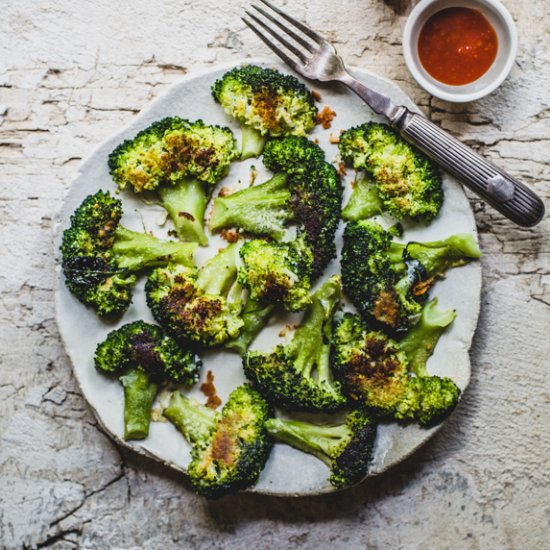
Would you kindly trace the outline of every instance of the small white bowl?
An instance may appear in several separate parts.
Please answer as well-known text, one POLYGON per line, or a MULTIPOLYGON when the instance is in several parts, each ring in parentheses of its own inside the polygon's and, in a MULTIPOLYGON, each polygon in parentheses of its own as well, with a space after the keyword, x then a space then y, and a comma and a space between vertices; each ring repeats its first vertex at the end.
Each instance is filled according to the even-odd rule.
POLYGON ((518 44, 516 27, 510 14, 498 0, 421 0, 414 8, 409 16, 405 26, 403 38, 403 46, 406 65, 413 76, 422 87, 434 96, 447 101, 460 103, 476 100, 494 91, 508 75, 514 63, 516 57, 518 44), (471 8, 479 10, 493 26, 498 38, 498 48, 495 60, 489 69, 478 79, 468 84, 457 86, 445 84, 435 79, 425 70, 420 61, 418 53, 418 38, 421 30, 426 21, 434 14, 444 9, 452 7, 460 7, 471 8))

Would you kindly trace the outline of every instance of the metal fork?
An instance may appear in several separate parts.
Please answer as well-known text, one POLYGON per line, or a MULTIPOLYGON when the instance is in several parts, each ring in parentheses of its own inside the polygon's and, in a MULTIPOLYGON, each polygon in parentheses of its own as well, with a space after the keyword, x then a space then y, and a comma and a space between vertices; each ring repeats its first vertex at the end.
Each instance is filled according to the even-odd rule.
POLYGON ((390 98, 368 87, 350 75, 333 45, 316 32, 265 0, 260 0, 270 11, 253 4, 254 13, 246 11, 247 18, 243 17, 243 21, 256 33, 261 40, 295 71, 307 78, 320 81, 339 81, 358 95, 377 113, 387 117, 391 125, 397 129, 405 139, 420 149, 438 164, 457 178, 502 214, 520 226, 528 227, 536 225, 544 216, 544 203, 532 190, 456 139, 423 116, 409 111, 406 107, 394 104, 390 98))

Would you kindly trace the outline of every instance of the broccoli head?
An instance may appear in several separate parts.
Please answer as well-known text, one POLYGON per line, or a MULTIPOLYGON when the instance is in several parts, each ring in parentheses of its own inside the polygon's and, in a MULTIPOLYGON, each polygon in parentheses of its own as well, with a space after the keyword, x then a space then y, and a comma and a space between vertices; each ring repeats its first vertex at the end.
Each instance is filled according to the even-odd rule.
POLYGON ((190 480, 196 492, 210 498, 215 498, 250 486, 256 483, 264 467, 272 447, 272 441, 265 427, 266 422, 270 415, 270 408, 261 396, 248 385, 244 385, 233 390, 220 414, 178 393, 172 394, 170 403, 164 414, 183 434, 191 445, 191 462, 188 468, 190 480))
POLYGON ((245 374, 258 390, 274 405, 285 409, 315 411, 331 411, 342 407, 346 401, 340 390, 340 384, 332 380, 330 361, 330 352, 332 332, 332 315, 342 296, 339 276, 333 276, 312 295, 311 302, 306 311, 302 322, 289 343, 278 345, 272 352, 248 351, 243 358, 243 363, 245 374))
POLYGON ((93 195, 87 196, 71 217, 70 227, 64 231, 61 245, 62 267, 68 288, 83 304, 93 307, 100 316, 123 313, 131 302, 133 288, 136 282, 135 273, 145 268, 170 264, 193 265, 193 257, 196 245, 157 239, 151 235, 132 231, 123 227, 120 223, 122 215, 122 203, 107 192, 99 191, 93 195))
POLYGON ((291 136, 285 136, 284 138, 271 140, 265 148, 263 156, 263 164, 270 170, 275 173, 284 172, 288 174, 307 174, 311 167, 317 166, 325 161, 325 154, 319 145, 305 137, 291 136))
POLYGON ((438 214, 443 201, 443 194, 440 177, 435 167, 428 158, 404 140, 387 125, 374 122, 369 122, 348 130, 340 136, 339 148, 343 161, 357 169, 364 171, 372 177, 372 181, 366 180, 359 183, 354 190, 349 203, 344 210, 345 219, 356 220, 363 216, 368 217, 374 215, 381 206, 400 220, 406 216, 415 219, 431 220, 438 214))
POLYGON ((293 76, 283 74, 276 70, 251 65, 231 69, 213 84, 212 91, 215 100, 220 103, 226 113, 235 118, 243 127, 242 159, 261 154, 267 136, 274 137, 288 135, 304 136, 312 130, 316 123, 317 109, 314 104, 314 99, 310 91, 293 76))
POLYGON ((237 276, 236 251, 236 243, 230 245, 206 262, 199 271, 179 265, 171 265, 164 268, 159 268, 152 272, 145 285, 147 303, 158 323, 172 336, 183 341, 210 346, 222 344, 229 338, 237 336, 243 323, 239 315, 243 305, 241 287, 236 281, 237 276))
POLYGON ((287 236, 287 224, 294 222, 298 225, 298 232, 303 235, 313 252, 312 276, 317 277, 336 254, 335 233, 339 224, 342 196, 342 188, 340 178, 335 168, 324 160, 324 153, 320 147, 305 138, 290 136, 281 139, 269 141, 266 145, 264 153, 264 162, 269 169, 278 172, 272 179, 262 184, 238 191, 230 195, 215 198, 209 224, 210 230, 218 230, 225 227, 237 227, 258 235, 266 235, 278 240, 285 240, 287 236))
POLYGON ((143 439, 148 436, 151 414, 151 408, 160 384, 172 382, 189 386, 198 380, 201 363, 200 358, 193 352, 180 347, 173 339, 163 333, 160 327, 141 321, 135 321, 110 332, 105 340, 97 346, 95 354, 95 367, 101 373, 110 376, 118 377, 124 388, 124 436, 126 440, 143 439))
POLYGON ((249 290, 249 295, 252 300, 265 304, 281 303, 287 311, 300 311, 310 303, 310 277, 313 258, 311 250, 303 238, 299 237, 289 243, 268 242, 260 239, 256 239, 246 242, 240 249, 242 265, 239 269, 239 282, 249 290))
POLYGON ((368 221, 348 222, 345 229, 341 263, 343 287, 347 295, 361 314, 375 324, 397 332, 402 332, 417 321, 430 288, 437 276, 441 275, 449 268, 462 265, 473 259, 480 257, 481 253, 472 235, 468 234, 456 234, 444 240, 427 243, 415 243, 401 244, 393 241, 394 230, 386 231, 377 222, 368 221))
POLYGON ((267 421, 267 430, 274 438, 315 456, 327 464, 331 470, 329 480, 335 487, 342 488, 350 486, 360 481, 366 476, 374 445, 376 434, 376 424, 366 413, 360 410, 356 410, 347 415, 343 424, 335 425, 318 425, 307 422, 284 420, 277 418, 272 418, 267 421))
MULTIPOLYGON (((348 313, 337 321, 334 333, 333 359, 334 371, 346 394, 360 406, 368 408, 381 417, 405 421, 416 421, 422 426, 429 426, 439 421, 455 407, 461 391, 451 379, 432 376, 424 376, 418 377, 410 374, 407 354, 402 350, 398 343, 381 332, 371 331, 362 319, 357 315, 348 313)), ((418 339, 418 345, 424 345, 427 343, 418 339)))
POLYGON ((204 214, 208 198, 213 187, 227 172, 231 163, 237 156, 235 140, 231 131, 227 128, 205 124, 200 120, 193 122, 176 117, 169 117, 156 122, 136 135, 133 139, 124 141, 109 155, 109 167, 114 180, 121 189, 129 187, 138 194, 144 191, 156 191, 160 200, 174 224, 178 238, 207 245, 207 239, 204 229, 204 214))

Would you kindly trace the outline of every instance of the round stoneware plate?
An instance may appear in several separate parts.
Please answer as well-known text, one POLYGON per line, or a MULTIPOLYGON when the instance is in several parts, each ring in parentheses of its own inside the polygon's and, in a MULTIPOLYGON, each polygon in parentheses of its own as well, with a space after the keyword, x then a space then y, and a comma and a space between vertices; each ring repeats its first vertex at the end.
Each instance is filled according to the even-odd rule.
MULTIPOLYGON (((119 382, 97 374, 93 365, 94 348, 113 328, 138 319, 153 321, 144 299, 144 276, 137 284, 132 305, 124 316, 116 322, 101 320, 67 291, 59 266, 59 277, 56 295, 57 323, 82 391, 103 427, 118 443, 184 472, 190 460, 189 445, 169 422, 152 422, 149 437, 143 442, 123 442, 123 393, 119 382)), ((201 117, 206 123, 228 125, 240 139, 239 126, 227 117, 211 96, 210 89, 214 81, 236 63, 186 76, 148 106, 126 127, 103 143, 82 163, 65 199, 63 207, 56 220, 56 249, 58 249, 62 232, 69 224, 70 215, 86 196, 100 189, 116 191, 108 171, 107 158, 116 145, 162 117, 175 115, 193 120, 201 117)), ((469 350, 478 317, 480 301, 481 271, 479 261, 452 271, 433 288, 432 296, 438 296, 441 308, 456 308, 458 315, 452 326, 445 332, 428 364, 430 373, 451 377, 463 391, 468 384, 470 375, 469 350)), ((311 495, 335 490, 327 481, 329 469, 314 457, 277 443, 253 492, 277 495, 311 495)), ((317 106, 329 105, 337 114, 329 131, 318 126, 310 137, 318 139, 329 162, 337 162, 337 146, 330 143, 330 135, 358 124, 379 118, 357 97, 342 86, 335 84, 306 83, 312 88, 319 91, 322 99, 317 106)), ((437 240, 461 231, 475 234, 474 218, 461 186, 450 176, 444 175, 445 203, 436 220, 428 226, 408 225, 404 236, 405 240, 437 240)), ((427 430, 413 425, 405 427, 390 423, 379 426, 373 460, 368 475, 377 475, 401 461, 431 437, 440 426, 427 430)), ((238 355, 221 350, 203 353, 202 380, 210 369, 213 373, 218 394, 224 401, 232 390, 245 381, 238 355)), ((153 231, 156 236, 164 237, 170 228, 160 207, 143 202, 128 191, 120 195, 124 208, 123 225, 131 229, 153 231)), ((233 189, 249 184, 252 164, 259 170, 257 182, 265 181, 268 175, 259 159, 250 159, 244 162, 235 162, 221 184, 233 189)), ((366 84, 389 96, 395 102, 417 110, 412 101, 394 84, 357 68, 354 73, 366 84)), ((280 329, 289 319, 277 318, 260 335, 252 347, 269 350, 278 342, 280 329)), ((196 258, 199 265, 227 243, 212 236, 209 247, 200 249, 196 258)), ((263 60, 246 60, 289 73, 287 66, 263 60)), ((350 171, 345 178, 346 201, 354 174, 350 171)), ((339 271, 336 259, 326 270, 325 277, 339 271)), ((189 393, 204 401, 197 384, 189 393)), ((156 406, 160 407, 167 396, 160 394, 156 406)))

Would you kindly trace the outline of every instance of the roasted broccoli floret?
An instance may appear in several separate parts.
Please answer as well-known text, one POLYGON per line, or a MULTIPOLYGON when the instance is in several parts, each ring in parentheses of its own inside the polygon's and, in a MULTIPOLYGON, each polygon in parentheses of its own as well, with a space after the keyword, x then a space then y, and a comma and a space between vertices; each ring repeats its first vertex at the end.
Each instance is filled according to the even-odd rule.
POLYGON ((204 229, 204 213, 209 195, 214 186, 228 171, 231 161, 237 157, 236 142, 230 129, 222 127, 207 125, 200 120, 193 122, 176 117, 168 117, 153 124, 136 135, 133 139, 124 141, 109 155, 109 169, 120 190, 130 186, 137 194, 146 191, 156 191, 160 200, 174 224, 178 237, 182 240, 197 242, 203 245, 207 244, 207 239, 204 229))
POLYGON ((165 265, 171 263, 192 266, 196 244, 161 240, 150 235, 129 230, 120 225, 122 214, 122 202, 112 197, 108 192, 99 191, 95 194, 87 196, 71 217, 71 226, 64 231, 61 247, 62 265, 68 289, 84 304, 93 307, 100 316, 119 314, 125 311, 131 302, 133 288, 136 282, 135 273, 145 268, 165 265))
POLYGON ((364 180, 357 185, 348 204, 344 210, 344 218, 348 220, 356 220, 376 214, 380 206, 399 219, 406 217, 430 221, 438 214, 443 201, 443 194, 440 177, 434 165, 420 152, 404 140, 387 125, 374 122, 369 122, 348 130, 340 136, 339 145, 340 154, 345 163, 372 176, 372 181, 364 180))
POLYGON ((242 289, 237 282, 237 242, 230 245, 206 262, 202 268, 197 270, 178 265, 173 265, 157 269, 150 274, 145 286, 147 303, 158 323, 170 334, 177 339, 207 346, 213 346, 221 344, 230 338, 237 336, 243 324, 240 313, 243 306, 242 289))
POLYGON ((336 487, 341 488, 347 487, 362 480, 367 474, 376 435, 376 424, 365 412, 357 410, 348 414, 342 424, 336 425, 319 425, 307 422, 284 420, 277 418, 267 420, 267 429, 274 438, 315 456, 327 464, 330 469, 329 482, 336 487))
POLYGON ((243 385, 232 392, 221 412, 215 412, 178 392, 172 394, 169 406, 163 413, 183 434, 192 446, 191 453, 191 462, 188 468, 190 480, 196 492, 210 498, 215 498, 250 486, 256 483, 264 467, 272 447, 272 441, 265 427, 266 420, 270 417, 270 408, 261 396, 248 385, 243 385))
POLYGON ((224 111, 236 119, 242 126, 242 159, 260 155, 267 137, 290 135, 304 136, 312 130, 316 123, 317 109, 314 104, 314 99, 310 91, 293 76, 283 74, 275 70, 251 65, 231 69, 213 84, 212 91, 215 100, 220 103, 224 111))
POLYGON ((302 237, 297 237, 294 241, 287 243, 268 242, 260 239, 256 239, 249 241, 242 246, 240 250, 242 265, 239 269, 238 281, 248 289, 250 298, 263 304, 270 304, 281 303, 287 311, 300 311, 310 303, 310 280, 313 258, 311 250, 302 237))
POLYGON ((398 332, 405 330, 417 321, 428 292, 436 277, 442 274, 449 268, 465 264, 471 259, 479 258, 481 253, 472 235, 468 234, 456 234, 444 240, 427 243, 419 243, 413 242, 402 244, 393 241, 394 230, 386 231, 377 223, 372 221, 349 222, 345 228, 341 264, 344 291, 362 315, 379 326, 398 332))
MULTIPOLYGON (((415 376, 410 374, 408 356, 398 343, 381 332, 370 330, 360 316, 348 313, 336 322, 332 357, 335 375, 341 382, 345 393, 360 406, 368 408, 381 417, 405 421, 416 421, 422 426, 429 426, 439 421, 453 409, 458 400, 461 391, 451 379, 434 376, 415 376)), ((415 346, 435 345, 436 339, 416 338, 415 346)))
POLYGON ((163 333, 160 327, 141 321, 137 321, 125 325, 118 329, 111 331, 103 342, 98 345, 95 354, 95 367, 101 373, 110 376, 118 377, 124 388, 124 438, 128 440, 143 439, 148 436, 152 405, 160 385, 169 382, 190 386, 198 380, 201 363, 200 358, 193 352, 180 347, 173 339, 163 333))
POLYGON ((232 195, 215 198, 209 224, 210 230, 216 230, 226 227, 237 227, 255 234, 266 235, 278 240, 287 238, 287 225, 292 222, 297 222, 298 232, 304 236, 313 253, 313 277, 319 276, 336 253, 334 240, 339 221, 342 197, 342 187, 338 173, 335 168, 324 160, 324 153, 320 147, 305 138, 291 136, 268 142, 264 152, 264 164, 271 170, 278 173, 270 180, 262 184, 238 191, 232 195))
POLYGON ((332 315, 339 303, 341 295, 340 277, 334 275, 313 294, 311 303, 306 311, 302 322, 289 343, 277 345, 272 352, 248 351, 243 359, 244 370, 246 375, 269 402, 279 407, 292 410, 325 411, 337 410, 347 402, 340 390, 340 384, 332 380, 330 361, 330 352, 332 332, 332 315))

